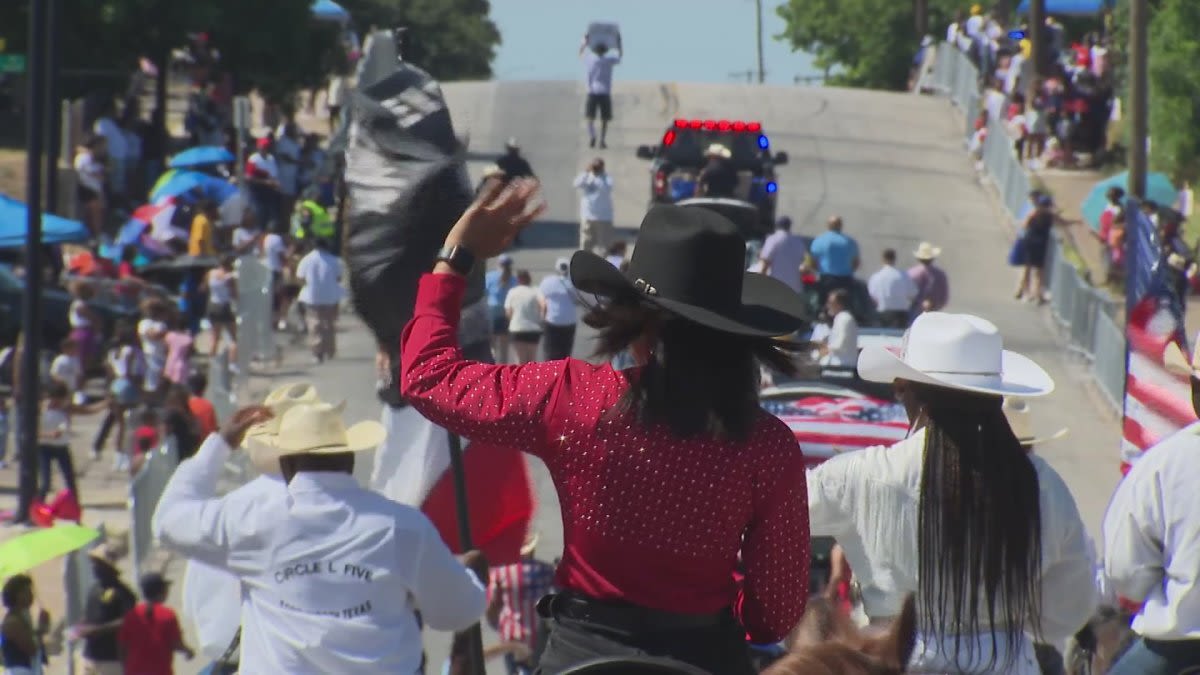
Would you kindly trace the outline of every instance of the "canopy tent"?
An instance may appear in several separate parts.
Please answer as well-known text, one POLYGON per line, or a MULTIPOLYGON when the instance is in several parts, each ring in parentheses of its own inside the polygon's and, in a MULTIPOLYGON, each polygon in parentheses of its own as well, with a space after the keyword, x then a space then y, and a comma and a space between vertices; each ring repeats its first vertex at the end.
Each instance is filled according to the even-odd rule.
POLYGON ((234 162, 237 158, 225 148, 218 146, 197 146, 183 151, 174 156, 167 165, 171 168, 177 169, 221 164, 234 162))
MULTIPOLYGON (((23 203, 0 194, 0 248, 15 248, 24 246, 27 241, 27 227, 28 207, 23 203)), ((42 242, 46 244, 70 243, 87 241, 91 235, 87 227, 81 222, 43 213, 42 218, 42 242)))
POLYGON ((237 187, 225 180, 196 171, 175 169, 169 172, 170 177, 157 183, 150 196, 152 201, 158 203, 168 198, 189 199, 192 193, 214 201, 220 204, 237 192, 237 187))
MULTIPOLYGON (((1089 16, 1099 14, 1107 9, 1112 9, 1115 5, 1115 0, 1044 0, 1044 8, 1047 15, 1089 16)), ((1029 13, 1030 0, 1023 0, 1018 7, 1018 14, 1025 15, 1029 13)))
MULTIPOLYGON (((1084 219, 1093 230, 1099 230, 1101 217, 1109 202, 1107 192, 1112 187, 1128 188, 1129 172, 1125 171, 1109 177, 1095 184, 1081 205, 1081 213, 1084 219)), ((1157 172, 1149 172, 1146 181, 1146 198, 1163 207, 1171 207, 1175 205, 1180 194, 1167 175, 1157 172)))
POLYGON ((350 15, 348 11, 332 0, 315 0, 311 6, 310 10, 313 17, 319 20, 343 23, 349 21, 350 15))

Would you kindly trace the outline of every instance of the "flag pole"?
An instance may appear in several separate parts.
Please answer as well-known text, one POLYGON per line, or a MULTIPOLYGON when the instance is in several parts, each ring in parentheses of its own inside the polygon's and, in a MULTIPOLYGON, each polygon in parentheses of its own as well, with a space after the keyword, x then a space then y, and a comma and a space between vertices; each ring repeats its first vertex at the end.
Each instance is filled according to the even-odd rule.
MULTIPOLYGON (((463 451, 461 437, 447 430, 449 452, 458 520, 460 549, 465 552, 473 548, 463 451)), ((472 675, 485 675, 483 652, 481 625, 477 623, 463 632, 467 645, 467 666, 466 671, 472 675)), ((481 583, 487 585, 487 579, 480 579, 481 583)))

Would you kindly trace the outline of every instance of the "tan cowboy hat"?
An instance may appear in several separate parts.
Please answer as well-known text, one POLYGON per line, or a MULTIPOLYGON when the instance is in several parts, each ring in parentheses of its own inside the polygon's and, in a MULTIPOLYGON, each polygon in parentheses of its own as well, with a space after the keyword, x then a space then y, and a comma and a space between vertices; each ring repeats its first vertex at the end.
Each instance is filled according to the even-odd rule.
POLYGON ((539 542, 540 536, 538 532, 534 532, 527 537, 520 550, 520 556, 529 556, 533 554, 539 542))
POLYGON ((269 445, 277 457, 301 454, 334 454, 365 451, 374 449, 386 438, 386 430, 380 423, 373 421, 361 421, 347 428, 343 420, 344 404, 334 405, 323 402, 296 404, 281 416, 278 434, 264 438, 264 444, 269 445))
POLYGON ((715 156, 727 159, 731 158, 732 154, 729 148, 721 144, 715 143, 709 146, 705 152, 705 156, 715 156))
POLYGON ((1027 401, 1010 397, 1004 397, 1003 409, 1012 430, 1022 446, 1031 447, 1047 442, 1059 439, 1067 435, 1069 429, 1063 428, 1048 437, 1038 438, 1034 435, 1031 417, 1031 408, 1027 401))
POLYGON ((294 406, 306 403, 316 403, 320 401, 314 386, 306 382, 298 382, 281 386, 272 391, 264 400, 262 405, 270 409, 274 415, 272 419, 254 426, 248 431, 245 444, 249 461, 260 473, 278 476, 281 472, 277 451, 266 441, 278 433, 281 416, 294 406))
POLYGON ((1176 342, 1169 342, 1163 353, 1163 364, 1165 369, 1175 375, 1200 377, 1200 348, 1196 351, 1190 363, 1182 350, 1176 342))
POLYGON ((102 563, 115 570, 119 570, 118 564, 121 559, 127 555, 127 548, 117 541, 105 540, 87 551, 87 556, 93 560, 102 563))
POLYGON ((920 261, 925 261, 937 259, 941 254, 941 249, 928 242, 921 242, 917 249, 913 253, 914 257, 920 261))

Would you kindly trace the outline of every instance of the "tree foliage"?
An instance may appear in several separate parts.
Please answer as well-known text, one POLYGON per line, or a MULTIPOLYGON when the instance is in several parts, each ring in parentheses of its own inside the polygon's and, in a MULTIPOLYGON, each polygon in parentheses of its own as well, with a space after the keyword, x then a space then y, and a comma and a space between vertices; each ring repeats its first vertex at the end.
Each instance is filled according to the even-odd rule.
MULTIPOLYGON (((776 9, 787 25, 786 31, 778 37, 791 43, 793 49, 814 53, 817 68, 832 70, 830 84, 883 89, 901 89, 905 87, 921 37, 917 35, 913 2, 902 0, 789 0, 776 9)), ((943 34, 955 11, 969 8, 973 0, 928 0, 929 30, 937 37, 943 34)))
MULTIPOLYGON (((232 71, 239 91, 257 89, 269 96, 279 96, 321 83, 329 72, 344 64, 331 56, 338 39, 337 25, 312 19, 308 0, 58 0, 60 23, 57 43, 62 71, 61 93, 65 97, 123 89, 140 56, 150 57, 162 67, 169 52, 185 44, 188 33, 207 32, 222 55, 223 65, 232 71)), ((488 17, 489 3, 483 0, 343 0, 343 4, 364 30, 373 23, 381 27, 410 25, 408 57, 444 79, 490 78, 490 64, 501 37, 488 17)), ((0 39, 6 40, 8 53, 28 53, 29 0, 0 0, 0 39)))

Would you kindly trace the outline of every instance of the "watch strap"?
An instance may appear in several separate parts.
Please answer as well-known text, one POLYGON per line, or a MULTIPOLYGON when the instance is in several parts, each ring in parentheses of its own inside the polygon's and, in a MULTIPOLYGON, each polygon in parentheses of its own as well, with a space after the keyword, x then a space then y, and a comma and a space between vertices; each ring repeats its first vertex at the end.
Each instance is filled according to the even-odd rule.
POLYGON ((446 263, 457 273, 465 276, 470 273, 475 263, 476 259, 475 255, 461 245, 443 247, 437 254, 436 261, 446 263))

